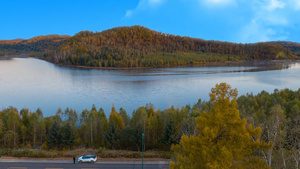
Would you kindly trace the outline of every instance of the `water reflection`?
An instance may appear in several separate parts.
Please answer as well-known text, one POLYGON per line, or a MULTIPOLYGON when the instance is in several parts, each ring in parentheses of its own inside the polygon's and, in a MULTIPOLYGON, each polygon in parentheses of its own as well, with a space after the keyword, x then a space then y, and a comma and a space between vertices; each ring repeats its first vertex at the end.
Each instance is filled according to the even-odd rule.
POLYGON ((15 58, 13 59, 0 61, 0 108, 5 108, 12 105, 19 109, 24 108, 28 108, 34 111, 40 106, 46 116, 53 115, 60 106, 63 110, 68 107, 73 108, 78 111, 88 108, 89 110, 94 103, 98 108, 102 107, 108 115, 113 103, 118 110, 121 106, 130 113, 135 109, 148 103, 153 103, 155 108, 160 109, 168 108, 172 105, 179 107, 189 104, 194 104, 200 98, 203 100, 208 100, 208 94, 213 86, 217 83, 226 82, 237 88, 240 94, 244 94, 253 92, 254 94, 264 90, 271 92, 276 88, 280 89, 289 88, 295 90, 299 88, 300 70, 300 64, 297 62, 264 62, 248 63, 250 62, 211 65, 200 67, 163 68, 135 70, 91 70, 63 67, 59 66, 43 61, 31 58, 15 58))

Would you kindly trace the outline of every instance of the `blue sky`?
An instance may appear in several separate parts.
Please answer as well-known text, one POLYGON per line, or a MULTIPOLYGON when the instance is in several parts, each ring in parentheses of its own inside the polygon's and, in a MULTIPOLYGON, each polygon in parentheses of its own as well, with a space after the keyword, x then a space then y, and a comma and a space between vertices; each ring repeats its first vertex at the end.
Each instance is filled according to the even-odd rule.
POLYGON ((227 41, 241 43, 248 43, 266 41, 280 40, 300 42, 300 0, 25 0, 0 0, 0 39, 11 39, 22 38, 27 39, 35 36, 51 34, 73 35, 82 30, 98 31, 98 32, 118 26, 142 25, 151 29, 166 33, 184 36, 213 40, 227 41))

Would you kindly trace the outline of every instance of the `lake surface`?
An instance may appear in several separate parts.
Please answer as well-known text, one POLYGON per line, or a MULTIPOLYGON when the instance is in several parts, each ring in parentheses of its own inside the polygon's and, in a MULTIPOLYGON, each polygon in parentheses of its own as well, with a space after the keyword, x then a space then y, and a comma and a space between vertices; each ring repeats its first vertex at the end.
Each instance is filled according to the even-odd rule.
POLYGON ((53 116, 60 107, 64 110, 68 107, 80 112, 84 109, 90 109, 94 103, 98 110, 101 106, 108 116, 113 103, 117 110, 122 106, 130 115, 134 109, 149 103, 153 104, 155 109, 164 109, 172 106, 179 107, 184 106, 188 104, 192 105, 197 102, 200 97, 203 100, 209 100, 209 94, 210 90, 216 83, 225 82, 238 89, 239 95, 250 93, 256 94, 264 90, 272 92, 276 89, 283 89, 288 88, 294 90, 300 89, 300 63, 296 62, 274 63, 262 62, 250 64, 240 63, 219 65, 200 67, 166 68, 135 70, 92 70, 64 67, 58 66, 48 62, 32 58, 15 58, 8 60, 0 60, 0 109, 6 108, 12 106, 19 109, 26 108, 34 111, 40 106, 45 116, 53 116))

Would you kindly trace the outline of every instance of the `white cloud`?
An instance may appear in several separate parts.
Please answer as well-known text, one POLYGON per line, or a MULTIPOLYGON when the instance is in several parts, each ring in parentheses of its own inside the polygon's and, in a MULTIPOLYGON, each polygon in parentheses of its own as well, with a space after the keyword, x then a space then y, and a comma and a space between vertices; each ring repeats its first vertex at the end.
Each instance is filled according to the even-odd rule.
POLYGON ((255 20, 253 20, 248 24, 246 25, 242 28, 239 36, 241 36, 237 38, 240 39, 240 42, 245 43, 263 42, 267 41, 280 40, 286 40, 288 37, 288 33, 281 31, 275 30, 274 28, 268 27, 260 23, 255 20))
POLYGON ((280 9, 284 8, 285 7, 285 3, 278 0, 269 0, 268 4, 266 5, 266 9, 269 11, 273 11, 279 8, 280 9))
POLYGON ((265 15, 265 19, 261 19, 264 20, 266 20, 266 23, 270 25, 288 25, 289 23, 288 19, 284 16, 276 14, 268 14, 270 15, 265 15))
POLYGON ((289 19, 285 8, 286 4, 277 0, 254 0, 252 4, 253 16, 252 20, 255 20, 260 24, 267 26, 274 26, 278 25, 285 26, 289 24, 289 19))
POLYGON ((133 11, 131 10, 127 10, 125 16, 126 17, 128 18, 132 16, 133 11))
POLYGON ((291 0, 291 4, 292 4, 295 10, 300 10, 300 1, 298 0, 291 0))
POLYGON ((162 2, 162 0, 149 0, 149 3, 153 4, 157 4, 162 2))
POLYGON ((283 2, 279 0, 254 0, 252 4, 252 9, 253 15, 250 21, 245 26, 241 28, 241 31, 239 35, 242 42, 257 42, 261 41, 280 40, 286 40, 289 35, 285 28, 291 25, 291 21, 289 17, 288 10, 292 8, 288 4, 283 2))
POLYGON ((129 18, 135 14, 136 12, 141 11, 147 9, 153 9, 157 7, 162 4, 164 0, 140 0, 136 8, 131 10, 127 10, 124 17, 127 18, 129 18))
MULTIPOLYGON (((299 15, 300 9, 300 0, 140 0, 136 7, 137 8, 127 10, 124 16, 125 19, 133 17, 145 12, 149 13, 149 12, 153 13, 157 9, 163 8, 168 8, 168 4, 175 3, 180 3, 193 10, 196 12, 190 12, 195 15, 199 15, 200 20, 204 16, 202 11, 209 12, 212 10, 218 12, 213 14, 223 19, 225 18, 229 21, 232 20, 236 21, 233 29, 237 30, 235 34, 231 34, 235 37, 235 42, 254 42, 276 40, 284 40, 288 39, 290 30, 295 28, 300 24, 300 20, 295 16, 299 15), (227 12, 229 11, 232 10, 232 13, 227 15, 227 12), (222 12, 223 8, 226 12, 222 12)), ((185 12, 182 10, 186 18, 190 17, 189 12, 185 12)), ((213 25, 208 22, 207 26, 213 25)), ((217 20, 213 22, 219 22, 217 20)), ((226 26, 230 28, 230 25, 226 26)))
POLYGON ((201 2, 203 2, 207 5, 215 5, 213 6, 217 5, 220 6, 231 5, 236 4, 236 1, 234 0, 199 0, 201 4, 201 2))

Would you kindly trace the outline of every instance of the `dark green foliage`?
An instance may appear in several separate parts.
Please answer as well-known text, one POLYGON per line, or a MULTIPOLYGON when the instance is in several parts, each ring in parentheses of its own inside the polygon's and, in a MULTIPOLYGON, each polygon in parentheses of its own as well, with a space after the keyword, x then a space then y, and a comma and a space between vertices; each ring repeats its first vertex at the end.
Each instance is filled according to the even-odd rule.
POLYGON ((137 128, 134 128, 134 134, 133 141, 134 145, 138 148, 138 151, 140 151, 142 147, 142 139, 143 129, 140 123, 135 127, 137 128))
POLYGON ((62 146, 70 148, 74 146, 76 137, 75 136, 74 132, 70 125, 68 124, 64 124, 66 125, 62 126, 60 134, 61 136, 61 144, 62 146))
POLYGON ((49 148, 58 148, 61 144, 61 137, 62 137, 60 133, 60 127, 59 123, 55 121, 54 123, 53 123, 48 135, 48 139, 47 143, 49 148))
POLYGON ((169 121, 164 131, 164 134, 162 139, 163 143, 167 146, 171 146, 172 144, 177 143, 178 139, 176 139, 176 136, 174 123, 173 121, 169 121))
POLYGON ((141 125, 142 124, 138 124, 135 128, 129 127, 125 127, 120 133, 120 143, 122 147, 126 149, 130 149, 140 151, 142 146, 142 137, 143 129, 141 125))
POLYGON ((119 143, 120 137, 120 130, 118 128, 117 124, 113 121, 109 123, 106 131, 104 139, 107 144, 111 146, 111 147, 113 150, 118 143, 119 143))
POLYGON ((135 135, 134 134, 135 132, 133 128, 129 127, 125 127, 125 128, 121 130, 120 135, 120 146, 124 149, 135 149, 136 145, 134 143, 135 139, 134 141, 134 137, 135 135))

